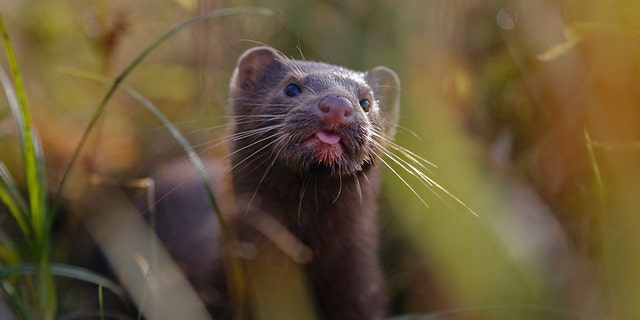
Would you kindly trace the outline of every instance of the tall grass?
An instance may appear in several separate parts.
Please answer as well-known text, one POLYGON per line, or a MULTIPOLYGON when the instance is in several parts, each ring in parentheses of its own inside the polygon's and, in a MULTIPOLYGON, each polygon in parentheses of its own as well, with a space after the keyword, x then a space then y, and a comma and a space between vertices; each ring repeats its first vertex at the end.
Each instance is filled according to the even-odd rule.
POLYGON ((34 127, 18 61, 2 17, 0 15, 0 27, 12 71, 12 78, 8 77, 4 69, 0 67, 0 80, 16 123, 20 141, 26 187, 26 199, 24 199, 20 190, 13 177, 4 164, 0 161, 0 197, 17 223, 27 244, 26 250, 21 250, 20 246, 4 239, 0 256, 0 280, 3 291, 10 300, 21 319, 56 319, 57 297, 53 276, 66 276, 105 287, 120 295, 119 286, 106 278, 88 270, 68 265, 51 263, 51 254, 50 235, 53 216, 47 200, 47 182, 45 170, 45 160, 36 128, 34 127), (35 276, 35 281, 30 281, 29 276, 35 276))
MULTIPOLYGON (((178 32, 194 24, 208 20, 230 15, 247 14, 270 15, 270 11, 257 8, 230 8, 212 12, 187 21, 172 29, 156 40, 144 50, 112 81, 108 91, 101 101, 85 130, 63 175, 52 202, 47 200, 48 186, 45 168, 45 160, 37 130, 34 126, 27 100, 27 95, 16 55, 7 30, 0 16, 0 27, 12 71, 12 78, 7 76, 4 69, 0 68, 0 80, 6 95, 17 126, 20 142, 26 186, 26 199, 22 196, 20 188, 4 163, 0 162, 0 199, 15 220, 27 243, 27 250, 22 250, 4 234, 0 234, 4 239, 0 244, 0 279, 3 292, 10 300, 16 312, 21 319, 55 319, 57 315, 57 294, 53 276, 64 276, 96 284, 100 299, 100 318, 105 317, 102 302, 102 289, 107 288, 122 297, 119 286, 106 278, 92 271, 69 265, 51 263, 51 230, 53 218, 59 209, 67 180, 82 152, 91 132, 102 115, 109 101, 122 82, 144 58, 178 32), (34 283, 28 279, 32 274, 35 278, 34 283)), ((173 124, 149 101, 129 87, 123 87, 127 92, 139 101, 161 121, 179 143, 199 173, 211 205, 217 215, 226 239, 231 240, 233 236, 223 219, 214 197, 212 188, 204 169, 204 165, 187 140, 173 124)), ((237 263, 232 259, 231 283, 236 286, 236 302, 240 305, 238 310, 243 310, 242 305, 244 298, 244 280, 237 263)), ((106 78, 94 77, 103 82, 106 78)))
MULTIPOLYGON (((28 241, 29 253, 36 262, 36 274, 37 308, 35 312, 43 319, 53 319, 56 312, 56 296, 50 266, 50 247, 48 242, 51 220, 46 199, 47 187, 44 159, 40 140, 33 125, 21 73, 15 53, 3 20, 0 17, 0 27, 13 75, 15 90, 4 71, 0 72, 0 80, 9 100, 9 104, 17 125, 19 133, 27 192, 27 201, 22 199, 10 174, 5 169, 2 176, 4 182, 2 200, 7 203, 11 213, 19 224, 23 233, 28 241)), ((27 310, 20 308, 23 317, 27 317, 27 310)), ((15 295, 10 295, 14 301, 20 299, 15 295)), ((18 268, 16 272, 25 272, 18 268)), ((16 304, 22 306, 21 302, 16 304)))

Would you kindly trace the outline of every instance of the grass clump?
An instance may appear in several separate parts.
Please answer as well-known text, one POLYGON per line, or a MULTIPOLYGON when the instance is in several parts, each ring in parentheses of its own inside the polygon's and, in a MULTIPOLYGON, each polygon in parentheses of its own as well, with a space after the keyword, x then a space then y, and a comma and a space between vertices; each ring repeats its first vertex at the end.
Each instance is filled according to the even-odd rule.
MULTIPOLYGON (((110 313, 103 306, 103 289, 107 289, 122 298, 123 294, 118 284, 93 271, 72 265, 52 263, 51 237, 52 223, 62 200, 67 180, 82 152, 89 136, 116 90, 141 61, 159 46, 178 32, 196 23, 225 16, 241 14, 269 15, 271 11, 255 8, 230 8, 211 12, 187 21, 172 29, 156 40, 141 53, 113 80, 93 75, 89 78, 111 84, 82 135, 52 200, 48 199, 48 185, 42 144, 32 119, 22 75, 14 48, 1 16, 0 27, 12 73, 10 77, 0 66, 0 82, 6 95, 19 135, 25 185, 25 195, 16 180, 4 163, 0 160, 0 200, 18 226, 26 245, 20 245, 13 236, 0 231, 0 287, 19 319, 58 319, 58 298, 54 276, 67 277, 97 285, 99 311, 93 312, 78 312, 65 317, 73 318, 79 315, 94 314, 102 319, 110 313)), ((231 236, 225 225, 214 198, 210 182, 204 173, 204 165, 184 136, 152 103, 129 87, 124 87, 125 91, 139 101, 159 119, 181 146, 201 176, 202 182, 206 188, 211 205, 215 210, 228 240, 231 236)), ((242 292, 242 277, 238 268, 234 268, 232 283, 238 286, 237 292, 242 292)))

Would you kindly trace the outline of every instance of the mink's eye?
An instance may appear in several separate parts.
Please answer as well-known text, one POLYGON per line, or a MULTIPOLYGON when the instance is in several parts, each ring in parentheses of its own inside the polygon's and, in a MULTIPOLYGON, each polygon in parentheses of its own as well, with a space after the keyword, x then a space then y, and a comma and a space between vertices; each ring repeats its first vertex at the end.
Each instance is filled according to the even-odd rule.
POLYGON ((295 97, 301 94, 302 90, 298 85, 294 84, 290 84, 285 88, 284 92, 286 96, 291 97, 295 97))
POLYGON ((370 103, 368 99, 364 99, 359 101, 359 104, 363 110, 363 111, 368 112, 370 111, 370 103))

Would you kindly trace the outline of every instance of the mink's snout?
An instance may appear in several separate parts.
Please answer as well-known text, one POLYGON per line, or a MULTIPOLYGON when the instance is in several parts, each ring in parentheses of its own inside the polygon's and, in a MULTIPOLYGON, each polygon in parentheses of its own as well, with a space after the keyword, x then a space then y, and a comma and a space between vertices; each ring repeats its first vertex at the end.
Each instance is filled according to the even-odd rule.
POLYGON ((323 117, 329 124, 340 125, 346 124, 348 118, 352 115, 353 111, 353 107, 350 101, 345 98, 340 96, 330 95, 322 99, 319 104, 318 107, 322 113, 323 117))

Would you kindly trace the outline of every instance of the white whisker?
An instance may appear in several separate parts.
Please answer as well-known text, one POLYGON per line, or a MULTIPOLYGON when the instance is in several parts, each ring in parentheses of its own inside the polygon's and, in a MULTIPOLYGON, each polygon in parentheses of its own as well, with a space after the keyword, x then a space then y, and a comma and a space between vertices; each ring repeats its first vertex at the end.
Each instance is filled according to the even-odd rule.
POLYGON ((361 187, 359 179, 357 175, 358 174, 354 172, 352 175, 353 175, 356 184, 356 188, 359 196, 360 206, 362 209, 363 205, 363 196, 361 187))
MULTIPOLYGON (((187 125, 197 123, 202 123, 206 122, 208 123, 212 121, 217 120, 225 119, 228 117, 224 116, 217 116, 215 117, 210 117, 206 118, 196 119, 177 121, 173 121, 172 120, 171 125, 176 126, 187 125)), ((150 129, 154 131, 157 130, 165 129, 169 126, 165 125, 161 125, 150 129)))
POLYGON ((417 164, 426 169, 429 170, 426 166, 427 165, 437 169, 437 165, 417 154, 401 146, 389 139, 379 132, 373 131, 372 135, 380 139, 386 144, 390 147, 397 151, 402 153, 413 161, 417 164))
MULTIPOLYGON (((462 206, 474 216, 478 218, 478 214, 461 200, 441 185, 421 171, 416 167, 406 160, 391 152, 385 151, 385 153, 392 161, 418 180, 421 184, 427 188, 437 197, 441 200, 444 201, 441 195, 437 192, 438 190, 462 206)), ((390 165, 382 159, 376 153, 376 155, 386 166, 392 170, 395 175, 399 177, 398 173, 390 167, 390 165)), ((406 180, 402 179, 404 184, 408 186, 406 180)), ((425 203, 421 198, 420 201, 425 203)), ((415 190, 411 191, 415 194, 415 190)))
POLYGON ((398 134, 405 132, 407 133, 419 141, 422 140, 420 136, 417 133, 406 127, 398 125, 396 128, 398 134))
MULTIPOLYGON (((252 136, 260 136, 266 133, 280 128, 285 125, 274 125, 269 127, 263 128, 252 129, 229 135, 217 139, 213 139, 193 146, 194 148, 198 148, 208 146, 207 148, 203 149, 203 151, 220 146, 222 143, 236 141, 248 138, 252 136)), ((263 141, 263 139, 259 141, 263 141)))
MULTIPOLYGON (((252 196, 250 200, 247 205, 247 211, 244 213, 247 214, 249 209, 252 205, 253 201, 257 195, 258 191, 263 183, 274 164, 278 157, 274 157, 272 162, 271 163, 265 171, 256 187, 252 196)), ((243 161, 246 160, 245 158, 243 161)))
POLYGON ((411 192, 415 195, 424 206, 428 208, 430 207, 424 200, 410 184, 390 165, 385 161, 380 156, 376 154, 376 156, 380 162, 384 164, 411 192))
POLYGON ((297 218, 297 222, 299 226, 301 223, 301 216, 303 200, 304 198, 308 182, 308 178, 305 178, 302 184, 300 192, 298 207, 297 218))
POLYGON ((342 175, 338 175, 339 179, 339 189, 337 194, 334 199, 331 203, 332 205, 336 203, 341 194, 342 190, 343 181, 342 180, 342 175))
MULTIPOLYGON (((255 151, 244 159, 243 159, 230 168, 229 171, 233 170, 234 169, 241 164, 254 156, 278 141, 278 139, 276 139, 270 142, 269 142, 255 151)), ((225 159, 231 156, 236 153, 253 146, 259 144, 264 141, 272 138, 278 135, 278 133, 276 133, 272 135, 259 140, 253 143, 243 147, 229 154, 221 159, 225 159)))

